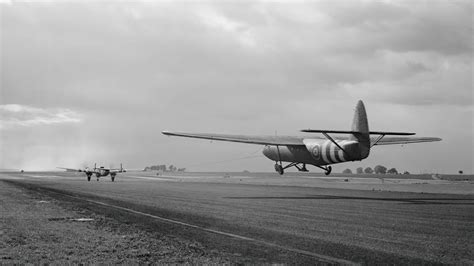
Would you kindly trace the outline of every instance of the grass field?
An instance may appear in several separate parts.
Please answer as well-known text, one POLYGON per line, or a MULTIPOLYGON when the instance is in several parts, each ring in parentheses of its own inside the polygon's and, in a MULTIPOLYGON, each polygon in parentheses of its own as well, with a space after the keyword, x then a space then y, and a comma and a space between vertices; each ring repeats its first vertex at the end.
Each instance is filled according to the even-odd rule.
POLYGON ((366 264, 472 264, 474 257, 472 250, 474 235, 474 183, 470 181, 451 181, 436 179, 390 179, 382 178, 298 175, 289 174, 284 176, 261 173, 162 173, 158 176, 153 172, 128 172, 118 176, 115 183, 107 179, 88 182, 83 174, 61 172, 0 174, 2 210, 2 236, 0 249, 1 263, 27 263, 37 261, 44 263, 145 263, 149 262, 206 264, 237 263, 270 263, 303 264, 352 262, 366 264), (177 222, 163 222, 152 217, 163 217, 177 222), (93 218, 91 222, 78 222, 75 218, 93 218))

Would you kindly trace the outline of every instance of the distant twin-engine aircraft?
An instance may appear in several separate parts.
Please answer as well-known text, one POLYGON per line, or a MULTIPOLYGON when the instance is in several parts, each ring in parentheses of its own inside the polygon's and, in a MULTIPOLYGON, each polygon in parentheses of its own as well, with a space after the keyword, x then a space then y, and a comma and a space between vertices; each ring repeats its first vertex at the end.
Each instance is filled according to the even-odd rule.
POLYGON ((122 166, 122 162, 120 165, 120 169, 117 169, 105 168, 102 166, 98 168, 97 169, 96 164, 94 164, 94 168, 91 169, 87 167, 83 169, 73 169, 69 168, 57 167, 60 169, 64 169, 68 171, 82 172, 86 173, 87 179, 89 182, 91 179, 91 175, 95 174, 98 182, 100 177, 104 177, 109 175, 109 173, 111 177, 111 181, 114 182, 116 174, 119 173, 126 172, 126 171, 122 166))
POLYGON ((359 101, 356 106, 352 127, 352 131, 326 130, 320 130, 306 129, 300 131, 310 133, 322 133, 324 137, 269 136, 255 136, 197 133, 186 133, 162 131, 164 135, 206 139, 222 141, 237 142, 264 145, 263 154, 268 158, 275 161, 275 169, 281 176, 286 168, 294 167, 303 172, 307 172, 306 164, 312 165, 325 170, 325 174, 329 175, 332 169, 331 164, 352 161, 359 161, 368 157, 372 146, 379 145, 405 144, 414 143, 440 141, 440 138, 426 137, 385 137, 388 136, 400 136, 415 135, 415 133, 374 131, 369 131, 368 121, 366 111, 363 102, 359 101), (333 137, 329 134, 344 134, 348 137, 333 137), (290 162, 285 167, 282 162, 290 162), (376 137, 371 137, 371 135, 376 135, 376 137))

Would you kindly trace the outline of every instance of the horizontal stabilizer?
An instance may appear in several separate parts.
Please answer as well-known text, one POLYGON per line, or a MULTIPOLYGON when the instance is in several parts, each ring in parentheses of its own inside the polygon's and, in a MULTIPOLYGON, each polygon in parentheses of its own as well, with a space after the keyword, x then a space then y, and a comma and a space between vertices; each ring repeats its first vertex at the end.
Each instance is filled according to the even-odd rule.
MULTIPOLYGON (((319 130, 307 129, 303 129, 305 130, 301 130, 301 132, 312 133, 325 133, 344 134, 358 134, 361 132, 353 131, 349 131, 329 130, 319 130)), ((401 136, 406 135, 404 136, 411 135, 415 135, 415 133, 403 132, 393 132, 375 131, 370 131, 369 134, 376 135, 397 135, 401 136)))
POLYGON ((375 145, 386 145, 407 144, 416 143, 429 142, 434 142, 443 140, 441 138, 433 137, 421 137, 417 138, 399 137, 388 137, 378 140, 372 139, 371 142, 375 145))

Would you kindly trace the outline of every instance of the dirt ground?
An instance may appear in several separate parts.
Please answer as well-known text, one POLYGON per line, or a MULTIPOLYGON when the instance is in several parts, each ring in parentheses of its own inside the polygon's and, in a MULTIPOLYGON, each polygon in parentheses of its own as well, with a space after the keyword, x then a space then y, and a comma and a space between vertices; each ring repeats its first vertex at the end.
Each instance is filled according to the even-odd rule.
POLYGON ((42 264, 54 262, 58 264, 121 263, 125 264, 154 262, 155 263, 215 264, 220 264, 236 260, 216 251, 205 251, 198 243, 154 232, 143 231, 131 224, 121 224, 111 219, 83 211, 66 208, 48 196, 28 192, 0 181, 0 264, 42 264), (81 218, 94 219, 91 221, 80 221, 81 218))
POLYGON ((139 263, 174 264, 309 264, 348 262, 379 265, 394 264, 463 264, 472 265, 472 217, 473 199, 471 182, 448 182, 441 180, 428 180, 419 185, 417 180, 388 180, 368 179, 344 181, 340 178, 309 178, 261 176, 220 177, 215 175, 170 177, 135 173, 124 174, 115 182, 87 182, 83 176, 66 173, 0 174, 0 264, 54 263, 59 264, 135 264, 139 263), (229 234, 253 239, 242 240, 229 234), (92 221, 80 221, 79 218, 88 218, 92 221), (406 190, 421 190, 421 192, 407 192, 406 190), (177 222, 162 221, 169 218, 177 222), (442 190, 441 195, 432 191, 442 190))

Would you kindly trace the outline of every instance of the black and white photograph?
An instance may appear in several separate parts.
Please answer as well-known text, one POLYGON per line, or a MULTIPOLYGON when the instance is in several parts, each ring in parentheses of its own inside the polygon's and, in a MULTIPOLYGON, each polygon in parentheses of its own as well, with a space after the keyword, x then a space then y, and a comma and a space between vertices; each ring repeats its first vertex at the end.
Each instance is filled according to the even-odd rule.
POLYGON ((179 264, 195 265, 264 264, 297 265, 474 265, 474 3, 469 0, 161 0, 38 0, 0 0, 0 265, 179 264))

